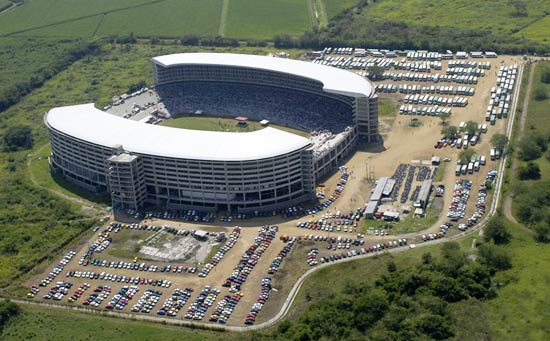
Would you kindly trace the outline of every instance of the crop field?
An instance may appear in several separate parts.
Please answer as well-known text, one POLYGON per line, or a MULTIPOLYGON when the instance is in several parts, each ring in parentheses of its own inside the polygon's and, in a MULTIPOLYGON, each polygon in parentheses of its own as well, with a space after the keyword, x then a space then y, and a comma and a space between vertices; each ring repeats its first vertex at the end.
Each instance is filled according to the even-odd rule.
MULTIPOLYGON (((237 127, 235 119, 224 118, 204 117, 180 117, 180 118, 165 120, 160 125, 177 128, 180 128, 196 130, 217 131, 234 132, 251 132, 265 128, 260 123, 252 121, 248 121, 248 126, 244 128, 237 127)), ((291 128, 270 124, 271 127, 279 129, 306 137, 309 136, 309 133, 291 128)))
POLYGON ((246 0, 230 0, 227 22, 227 36, 232 37, 261 39, 270 38, 277 34, 286 33, 292 35, 298 35, 311 27, 309 23, 307 9, 305 1, 288 0, 274 0, 268 1, 246 0))
MULTIPOLYGON (((39 36, 84 37, 103 36, 133 33, 137 36, 180 37, 186 34, 196 34, 200 36, 214 36, 219 35, 243 39, 271 39, 275 35, 283 33, 297 36, 317 24, 310 19, 315 17, 315 11, 330 18, 345 8, 354 5, 358 0, 337 1, 333 0, 273 0, 269 1, 235 0, 120 0, 113 1, 101 0, 91 2, 83 0, 46 0, 40 1, 32 0, 12 10, 0 14, 0 36, 11 35, 39 36)), ((0 6, 5 1, 0 0, 0 6)))

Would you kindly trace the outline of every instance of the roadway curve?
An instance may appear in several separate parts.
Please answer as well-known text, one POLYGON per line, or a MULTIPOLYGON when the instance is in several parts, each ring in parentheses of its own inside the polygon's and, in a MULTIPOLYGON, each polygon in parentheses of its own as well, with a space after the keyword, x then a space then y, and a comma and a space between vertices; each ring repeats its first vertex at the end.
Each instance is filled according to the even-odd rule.
MULTIPOLYGON (((329 266, 333 265, 365 258, 373 257, 380 254, 389 253, 393 254, 403 252, 413 248, 409 245, 379 252, 362 255, 351 258, 342 259, 334 262, 322 264, 310 269, 300 277, 292 288, 279 313, 269 320, 260 324, 249 326, 237 326, 213 325, 178 319, 172 319, 147 315, 140 315, 129 313, 99 310, 77 306, 73 306, 47 303, 18 299, 12 299, 12 301, 17 303, 56 308, 89 313, 105 316, 117 317, 143 321, 158 322, 174 325, 191 327, 209 330, 223 330, 227 331, 240 332, 263 329, 273 325, 286 316, 299 291, 306 279, 314 273, 329 266)), ((468 235, 478 232, 496 212, 501 195, 503 176, 508 155, 505 153, 498 170, 499 174, 497 178, 494 195, 489 212, 482 220, 467 231, 448 237, 425 242, 421 244, 415 244, 414 248, 424 247, 462 238, 468 235)), ((511 137, 521 83, 516 88, 514 93, 511 111, 512 114, 507 123, 505 133, 510 140, 511 137)), ((520 65, 518 79, 522 79, 523 71, 523 65, 520 65)))

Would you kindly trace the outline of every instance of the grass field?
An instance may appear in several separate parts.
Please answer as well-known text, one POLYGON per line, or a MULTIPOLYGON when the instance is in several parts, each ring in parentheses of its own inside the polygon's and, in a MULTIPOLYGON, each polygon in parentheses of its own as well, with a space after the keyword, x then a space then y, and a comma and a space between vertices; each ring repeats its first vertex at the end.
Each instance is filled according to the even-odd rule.
POLYGON ((338 14, 342 11, 347 8, 349 8, 357 4, 359 0, 320 0, 324 2, 326 11, 329 18, 330 18, 338 14))
POLYGON ((149 5, 112 13, 106 15, 96 34, 100 36, 132 32, 138 36, 157 36, 180 37, 186 34, 192 33, 203 36, 217 36, 220 20, 221 8, 222 0, 168 0, 149 5))
POLYGON ((59 176, 54 177, 51 173, 48 158, 51 152, 51 148, 49 144, 41 146, 33 155, 29 170, 37 184, 46 189, 62 193, 75 198, 83 198, 98 204, 98 208, 104 208, 112 203, 108 195, 99 195, 88 191, 78 186, 74 185, 63 178, 59 176))
POLYGON ((288 0, 272 0, 268 1, 246 0, 230 0, 226 32, 228 37, 258 39, 269 39, 278 34, 285 33, 292 35, 298 35, 311 27, 309 23, 307 9, 305 1, 288 0))
POLYGON ((378 103, 378 116, 381 117, 391 117, 395 116, 398 112, 398 106, 391 99, 383 98, 379 98, 378 103))
MULTIPOLYGON (((283 33, 297 36, 316 25, 309 19, 314 16, 313 9, 317 6, 325 21, 345 8, 354 5, 358 0, 337 1, 333 0, 272 0, 268 1, 236 0, 101 0, 94 1, 78 0, 31 0, 18 7, 0 14, 0 36, 11 35, 71 37, 83 37, 104 36, 134 33, 138 37, 180 37, 186 34, 196 34, 200 36, 214 36, 219 35, 243 39, 270 40, 275 35, 283 33)), ((0 0, 1 6, 6 0, 0 0)))
POLYGON ((550 10, 550 3, 543 0, 536 0, 528 1, 528 10, 529 16, 516 16, 516 11, 510 2, 498 2, 487 0, 470 1, 466 0, 444 0, 435 2, 424 0, 385 0, 377 2, 374 6, 367 6, 366 18, 399 22, 403 22, 413 25, 442 26, 455 27, 465 29, 486 30, 511 34, 536 22, 544 15, 544 10, 550 10))
MULTIPOLYGON (((180 117, 180 118, 165 120, 159 125, 171 127, 198 130, 212 131, 235 132, 250 132, 260 130, 264 128, 260 123, 253 121, 248 121, 248 126, 244 128, 237 127, 235 119, 226 118, 208 117, 180 117)), ((276 128, 282 130, 302 136, 308 137, 310 133, 287 127, 270 124, 270 127, 276 128)))
POLYGON ((526 133, 530 131, 544 133, 550 129, 550 116, 548 113, 548 109, 550 106, 550 97, 542 101, 538 101, 534 99, 534 92, 537 87, 543 87, 549 95, 550 93, 550 84, 544 84, 540 81, 541 77, 542 68, 550 68, 550 62, 543 62, 537 64, 534 70, 534 75, 532 89, 528 111, 528 114, 525 125, 526 133))
POLYGON ((44 340, 167 340, 181 339, 202 341, 207 340, 226 340, 232 334, 219 332, 213 332, 181 328, 139 321, 102 317, 56 309, 26 306, 22 306, 22 314, 8 323, 0 334, 0 340, 23 340, 27 339, 44 340))
POLYGON ((494 340, 546 340, 550 338, 550 327, 547 322, 550 317, 550 312, 548 284, 550 280, 550 269, 547 265, 550 260, 550 245, 536 243, 531 234, 512 228, 513 240, 506 248, 512 258, 513 268, 498 274, 494 281, 504 286, 499 291, 498 297, 486 303, 489 312, 491 331, 494 340))

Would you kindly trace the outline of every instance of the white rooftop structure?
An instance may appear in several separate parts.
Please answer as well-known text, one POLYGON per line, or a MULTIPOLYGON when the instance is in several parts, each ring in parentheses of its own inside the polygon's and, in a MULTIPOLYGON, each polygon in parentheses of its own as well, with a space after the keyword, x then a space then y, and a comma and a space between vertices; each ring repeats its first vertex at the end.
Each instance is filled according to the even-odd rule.
POLYGON ((156 64, 165 67, 181 65, 219 65, 258 69, 294 75, 319 81, 323 84, 323 90, 327 92, 349 96, 358 97, 368 97, 375 91, 369 82, 362 77, 352 72, 318 64, 297 60, 240 54, 216 53, 182 53, 155 57, 151 60, 156 64))
POLYGON ((310 145, 310 141, 303 137, 277 129, 268 127, 254 132, 238 133, 205 131, 182 129, 146 124, 115 116, 95 108, 94 103, 52 108, 45 117, 46 123, 52 128, 60 132, 85 141, 110 148, 114 148, 122 144, 125 151, 167 157, 201 160, 228 161, 243 161, 267 158, 283 155, 310 145))

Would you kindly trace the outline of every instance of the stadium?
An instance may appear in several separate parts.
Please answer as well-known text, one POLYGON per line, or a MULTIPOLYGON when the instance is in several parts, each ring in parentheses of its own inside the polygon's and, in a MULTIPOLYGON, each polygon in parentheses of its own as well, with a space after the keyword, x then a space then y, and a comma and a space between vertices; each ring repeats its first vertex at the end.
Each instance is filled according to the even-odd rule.
POLYGON ((251 132, 233 133, 170 128, 118 116, 89 104, 52 108, 45 116, 52 147, 50 162, 52 170, 70 181, 91 191, 110 193, 114 204, 126 208, 139 208, 149 204, 170 209, 193 209, 207 211, 253 212, 281 209, 315 198, 315 184, 336 169, 355 149, 358 143, 374 143, 378 141, 377 99, 370 81, 354 73, 308 62, 262 56, 207 53, 185 53, 152 58, 154 89, 145 89, 136 94, 126 95, 113 103, 113 107, 130 106, 136 96, 146 97, 151 111, 164 113, 171 117, 197 114, 224 117, 244 116, 258 121, 263 120, 309 132, 308 138, 270 127, 251 132))

